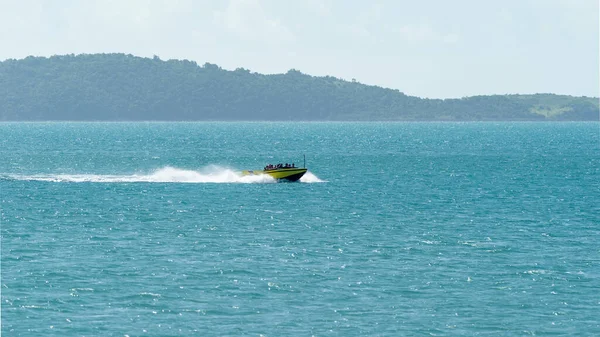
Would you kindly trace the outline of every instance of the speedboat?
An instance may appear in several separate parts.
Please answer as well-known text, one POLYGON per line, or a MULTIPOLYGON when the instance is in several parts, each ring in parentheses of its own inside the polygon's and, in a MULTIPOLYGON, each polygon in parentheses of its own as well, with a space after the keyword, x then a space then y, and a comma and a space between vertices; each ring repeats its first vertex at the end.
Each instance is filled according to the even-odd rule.
POLYGON ((307 171, 307 168, 285 167, 270 169, 260 170, 246 170, 242 171, 242 176, 253 175, 257 175, 266 174, 272 177, 277 180, 294 182, 299 180, 307 171))
POLYGON ((279 181, 289 181, 294 182, 299 180, 307 171, 304 158, 304 167, 300 168, 293 165, 286 164, 286 165, 281 164, 275 165, 268 165, 262 170, 246 170, 242 171, 242 176, 267 174, 268 175, 279 181))

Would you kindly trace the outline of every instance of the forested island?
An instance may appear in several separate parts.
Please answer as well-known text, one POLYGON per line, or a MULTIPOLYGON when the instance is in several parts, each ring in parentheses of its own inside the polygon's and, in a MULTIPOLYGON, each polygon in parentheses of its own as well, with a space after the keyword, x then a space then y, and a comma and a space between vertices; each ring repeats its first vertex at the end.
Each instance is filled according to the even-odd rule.
POLYGON ((29 57, 18 60, 11 59, 0 62, 0 121, 257 121, 580 121, 598 121, 600 113, 598 98, 549 94, 476 96, 457 99, 427 99, 406 95, 399 91, 331 77, 314 77, 293 69, 284 74, 264 75, 241 68, 231 71, 225 70, 214 64, 206 63, 200 66, 196 62, 184 60, 162 60, 158 57, 145 58, 122 54, 84 54, 46 57, 29 57))

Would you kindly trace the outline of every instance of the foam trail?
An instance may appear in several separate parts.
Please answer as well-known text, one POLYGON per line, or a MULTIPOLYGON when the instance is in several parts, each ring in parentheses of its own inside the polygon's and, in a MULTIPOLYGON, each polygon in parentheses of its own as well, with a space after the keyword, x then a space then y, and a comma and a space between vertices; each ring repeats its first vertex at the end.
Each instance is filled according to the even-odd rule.
MULTIPOLYGON (((64 182, 69 182, 82 183, 86 182, 99 183, 132 183, 136 182, 159 183, 273 183, 277 181, 268 175, 254 175, 242 176, 240 172, 227 168, 214 165, 210 165, 198 171, 180 169, 168 166, 157 170, 149 174, 115 175, 83 174, 50 174, 28 175, 0 174, 0 179, 20 180, 29 181, 64 182)), ((309 171, 298 181, 305 183, 318 183, 325 182, 309 171)))
POLYGON ((199 171, 179 169, 172 167, 165 167, 157 170, 150 174, 116 175, 80 174, 54 174, 32 175, 5 175, 6 178, 16 180, 38 181, 59 182, 65 182, 124 183, 140 182, 157 183, 272 183, 277 181, 268 175, 242 176, 241 173, 227 168, 216 166, 209 166, 199 171))
POLYGON ((307 171, 304 176, 301 177, 299 181, 303 183, 316 183, 327 182, 323 180, 322 180, 315 175, 309 171, 307 171))

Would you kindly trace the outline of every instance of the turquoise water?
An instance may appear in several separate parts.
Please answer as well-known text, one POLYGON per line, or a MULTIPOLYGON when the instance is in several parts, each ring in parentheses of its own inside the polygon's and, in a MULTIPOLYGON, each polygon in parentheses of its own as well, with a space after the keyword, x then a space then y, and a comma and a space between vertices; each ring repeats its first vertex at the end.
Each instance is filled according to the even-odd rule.
POLYGON ((1 289, 2 334, 20 336, 303 336, 600 335, 600 126, 596 123, 83 123, 0 123, 1 289), (238 177, 237 170, 262 168, 266 163, 291 162, 301 166, 304 152, 310 172, 299 183, 276 183, 265 177, 238 177))

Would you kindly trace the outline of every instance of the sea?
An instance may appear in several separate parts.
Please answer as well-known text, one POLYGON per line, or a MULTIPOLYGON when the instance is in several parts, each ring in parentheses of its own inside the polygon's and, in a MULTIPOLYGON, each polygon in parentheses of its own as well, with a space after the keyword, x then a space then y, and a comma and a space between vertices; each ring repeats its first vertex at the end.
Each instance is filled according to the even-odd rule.
POLYGON ((3 336, 593 336, 600 336, 600 123, 558 122, 389 123, 329 122, 294 122, 110 123, 42 122, 38 123, 0 123, 1 331, 3 336), (299 183, 277 182, 267 176, 240 176, 241 169, 259 170, 268 164, 288 163, 309 168, 299 183))

